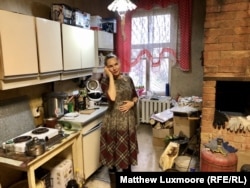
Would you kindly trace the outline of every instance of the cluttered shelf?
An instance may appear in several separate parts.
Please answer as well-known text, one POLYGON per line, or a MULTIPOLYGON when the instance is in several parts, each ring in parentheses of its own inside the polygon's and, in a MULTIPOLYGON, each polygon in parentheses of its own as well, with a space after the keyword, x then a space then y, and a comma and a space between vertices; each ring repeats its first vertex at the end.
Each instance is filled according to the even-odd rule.
POLYGON ((77 162, 76 158, 77 156, 75 145, 77 139, 80 134, 80 132, 74 132, 68 136, 60 142, 49 148, 46 152, 39 156, 33 157, 28 157, 24 154, 19 154, 11 156, 6 156, 6 155, 2 149, 1 150, 0 161, 1 166, 27 172, 28 179, 28 183, 30 188, 36 187, 36 183, 35 170, 37 169, 51 159, 61 153, 67 150, 68 153, 67 156, 73 159, 73 166, 77 166, 76 162, 77 162))

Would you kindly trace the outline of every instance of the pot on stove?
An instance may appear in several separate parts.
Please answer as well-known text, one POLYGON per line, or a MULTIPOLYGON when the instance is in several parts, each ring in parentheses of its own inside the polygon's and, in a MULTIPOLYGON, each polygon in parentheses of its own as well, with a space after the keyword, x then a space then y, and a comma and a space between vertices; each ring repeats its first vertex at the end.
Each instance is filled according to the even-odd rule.
POLYGON ((35 157, 41 155, 45 152, 46 144, 45 140, 44 139, 40 139, 37 137, 32 137, 34 138, 30 141, 26 143, 26 154, 29 156, 33 156, 35 157))

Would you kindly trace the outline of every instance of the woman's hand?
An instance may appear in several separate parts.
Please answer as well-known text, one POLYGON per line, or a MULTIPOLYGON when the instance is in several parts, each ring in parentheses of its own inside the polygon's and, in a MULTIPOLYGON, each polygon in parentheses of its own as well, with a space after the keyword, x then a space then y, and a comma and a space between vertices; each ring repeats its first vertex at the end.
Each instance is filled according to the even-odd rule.
POLYGON ((106 66, 104 68, 104 72, 109 78, 114 75, 112 75, 112 74, 106 66))
POLYGON ((127 101, 123 101, 123 104, 119 106, 119 109, 120 111, 125 113, 129 110, 134 106, 134 102, 133 101, 125 100, 127 101))

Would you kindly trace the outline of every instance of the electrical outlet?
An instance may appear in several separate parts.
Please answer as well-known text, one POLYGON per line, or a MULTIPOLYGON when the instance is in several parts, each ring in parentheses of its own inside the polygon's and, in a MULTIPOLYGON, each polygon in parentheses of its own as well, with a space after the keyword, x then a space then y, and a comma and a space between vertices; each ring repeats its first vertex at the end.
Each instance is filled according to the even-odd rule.
POLYGON ((37 118, 38 117, 40 116, 40 111, 38 107, 37 108, 33 108, 32 111, 33 117, 37 118))

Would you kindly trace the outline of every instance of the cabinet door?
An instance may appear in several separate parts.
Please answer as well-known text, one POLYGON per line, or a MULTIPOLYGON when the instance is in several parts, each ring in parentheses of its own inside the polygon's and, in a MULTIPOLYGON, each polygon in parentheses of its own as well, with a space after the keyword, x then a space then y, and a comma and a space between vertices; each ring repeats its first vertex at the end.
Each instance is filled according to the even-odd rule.
POLYGON ((91 68, 95 66, 95 48, 96 50, 95 43, 95 38, 94 32, 93 30, 83 29, 82 36, 83 34, 82 49, 82 68, 91 68))
POLYGON ((62 24, 62 34, 63 54, 63 71, 80 69, 82 68, 82 40, 83 42, 82 28, 77 27, 64 24, 62 24))
POLYGON ((57 71, 61 71, 63 67, 62 64, 62 53, 61 36, 61 32, 60 23, 55 21, 45 19, 41 18, 36 18, 37 39, 38 47, 39 66, 39 70, 41 74, 42 73, 57 71))
POLYGON ((35 23, 35 19, 33 16, 29 16, 11 12, 0 10, 0 20, 1 50, 1 58, 2 64, 1 71, 1 77, 10 76, 18 76, 23 75, 38 74, 38 68, 37 49, 36 44, 35 23))
POLYGON ((98 42, 98 48, 100 49, 104 49, 113 50, 114 48, 114 42, 113 35, 114 34, 103 31, 97 31, 98 35, 97 33, 98 37, 97 35, 98 40, 97 38, 98 42))
POLYGON ((100 141, 101 127, 100 127, 95 130, 84 136, 83 134, 83 152, 84 170, 84 175, 86 179, 92 175, 101 165, 99 160, 100 158, 100 141))

